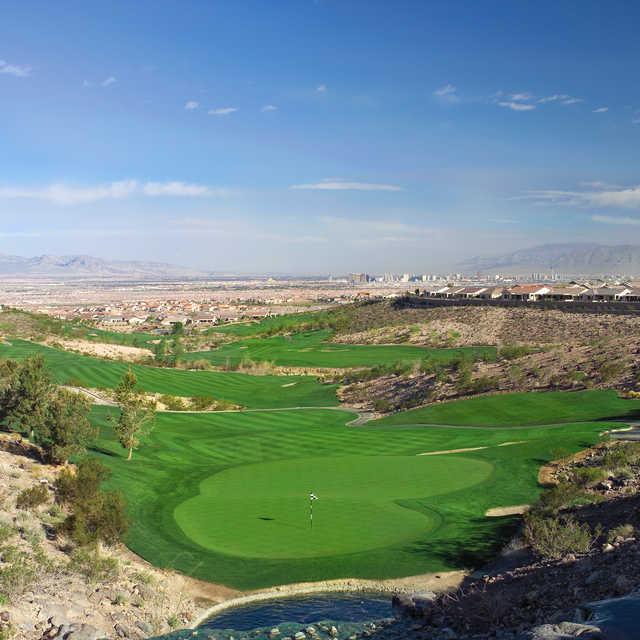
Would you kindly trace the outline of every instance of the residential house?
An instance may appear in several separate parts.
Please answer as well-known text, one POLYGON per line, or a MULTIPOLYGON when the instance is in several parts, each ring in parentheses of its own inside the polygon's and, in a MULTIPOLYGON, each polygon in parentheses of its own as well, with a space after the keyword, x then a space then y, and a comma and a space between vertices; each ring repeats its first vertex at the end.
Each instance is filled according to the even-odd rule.
POLYGON ((550 288, 548 286, 536 284, 524 284, 520 285, 516 285, 505 290, 503 297, 508 300, 533 301, 539 300, 546 294, 550 292, 550 288))

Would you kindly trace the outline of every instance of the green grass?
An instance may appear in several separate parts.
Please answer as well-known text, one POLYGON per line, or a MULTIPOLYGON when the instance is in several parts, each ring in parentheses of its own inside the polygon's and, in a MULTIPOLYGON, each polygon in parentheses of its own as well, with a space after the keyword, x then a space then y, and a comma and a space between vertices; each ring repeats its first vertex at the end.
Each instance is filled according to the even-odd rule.
POLYGON ((312 323, 323 323, 325 319, 329 317, 329 312, 303 312, 265 318, 259 321, 228 324, 216 326, 206 331, 209 334, 222 333, 232 335, 239 337, 247 337, 256 336, 264 334, 272 334, 284 331, 294 331, 305 325, 312 323))
POLYGON ((629 417, 640 416, 640 400, 621 399, 614 390, 590 390, 577 392, 558 392, 502 394, 444 403, 401 412, 378 420, 371 424, 383 426, 400 425, 461 425, 494 426, 531 425, 554 424, 571 421, 586 421, 601 420, 614 417, 629 417))
POLYGON ((237 364, 244 360, 259 362, 270 362, 279 366, 340 368, 353 367, 370 367, 380 365, 388 365, 404 362, 419 362, 426 359, 441 363, 448 363, 462 356, 474 359, 480 358, 495 359, 496 349, 492 347, 479 347, 435 349, 403 345, 360 345, 342 344, 327 342, 333 333, 327 329, 294 334, 287 336, 280 335, 266 338, 252 338, 223 345, 215 350, 185 354, 184 359, 193 361, 204 359, 216 365, 237 364))
MULTIPOLYGON (((97 453, 114 472, 110 484, 126 493, 133 524, 127 542, 132 549, 157 566, 174 568, 195 577, 247 590, 292 582, 350 577, 387 578, 476 566, 491 556, 513 531, 515 520, 484 518, 486 508, 528 503, 538 497, 537 470, 559 450, 576 451, 596 442, 606 423, 585 422, 545 427, 513 427, 508 431, 490 428, 385 426, 346 428, 353 414, 318 409, 230 414, 159 414, 156 427, 129 463, 113 437, 107 418, 110 408, 95 408, 94 415, 103 430, 97 453), (488 448, 473 452, 421 457, 419 453, 481 446, 488 448), (310 530, 308 492, 313 491, 321 498, 314 505, 314 528, 310 530), (509 440, 519 444, 498 447, 509 440)), ((566 393, 567 405, 557 416, 569 414, 574 400, 566 393)), ((543 412, 535 421, 551 419, 543 412)))
POLYGON ((78 381, 89 388, 114 388, 129 367, 133 370, 142 389, 149 392, 180 396, 209 396, 242 405, 248 408, 268 408, 310 406, 337 406, 336 386, 319 384, 316 379, 308 376, 251 376, 239 373, 226 373, 211 371, 190 371, 133 365, 81 355, 47 347, 26 341, 14 339, 9 343, 0 344, 0 357, 19 359, 38 354, 43 356, 55 381, 60 384, 66 384, 70 381, 78 381))

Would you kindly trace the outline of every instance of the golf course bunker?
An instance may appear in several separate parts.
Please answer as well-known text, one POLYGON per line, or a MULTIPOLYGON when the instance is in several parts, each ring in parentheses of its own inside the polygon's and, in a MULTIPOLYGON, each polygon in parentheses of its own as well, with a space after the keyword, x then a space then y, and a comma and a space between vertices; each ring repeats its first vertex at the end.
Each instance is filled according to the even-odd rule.
POLYGON ((410 456, 356 456, 352 455, 284 460, 238 466, 213 475, 200 483, 200 494, 178 505, 174 512, 176 522, 187 537, 203 548, 228 555, 264 559, 309 558, 355 553, 422 539, 441 524, 439 514, 419 506, 419 500, 462 490, 487 480, 494 468, 488 461, 455 456, 424 457, 410 456), (319 496, 313 504, 313 528, 310 518, 309 492, 319 496))

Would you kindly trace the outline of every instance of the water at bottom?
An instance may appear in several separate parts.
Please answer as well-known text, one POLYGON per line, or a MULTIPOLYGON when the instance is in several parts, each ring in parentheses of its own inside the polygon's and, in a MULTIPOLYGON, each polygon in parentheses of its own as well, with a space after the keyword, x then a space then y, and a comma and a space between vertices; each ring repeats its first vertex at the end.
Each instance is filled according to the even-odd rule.
POLYGON ((200 629, 224 629, 249 630, 269 626, 273 627, 286 622, 290 623, 309 624, 321 621, 344 622, 363 622, 390 617, 392 613, 390 597, 382 595, 376 596, 359 594, 341 595, 333 595, 317 595, 266 601, 232 609, 222 613, 203 624, 200 629))

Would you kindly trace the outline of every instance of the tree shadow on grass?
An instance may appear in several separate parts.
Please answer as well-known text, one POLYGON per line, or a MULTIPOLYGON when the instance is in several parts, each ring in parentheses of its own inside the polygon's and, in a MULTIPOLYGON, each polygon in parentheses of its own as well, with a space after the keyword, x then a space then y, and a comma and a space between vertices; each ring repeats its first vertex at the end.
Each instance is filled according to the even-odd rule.
POLYGON ((482 518, 477 518, 456 523, 453 528, 457 532, 449 538, 441 538, 429 539, 415 543, 408 548, 410 552, 439 560, 444 565, 453 569, 477 569, 494 557, 497 552, 512 538, 519 528, 519 517, 506 517, 499 522, 482 518))

